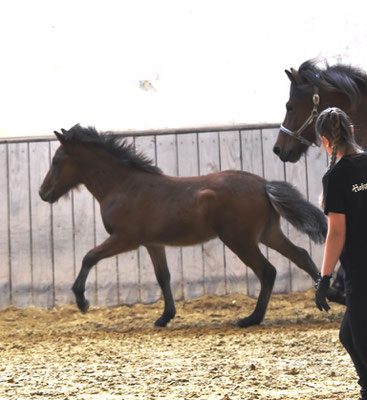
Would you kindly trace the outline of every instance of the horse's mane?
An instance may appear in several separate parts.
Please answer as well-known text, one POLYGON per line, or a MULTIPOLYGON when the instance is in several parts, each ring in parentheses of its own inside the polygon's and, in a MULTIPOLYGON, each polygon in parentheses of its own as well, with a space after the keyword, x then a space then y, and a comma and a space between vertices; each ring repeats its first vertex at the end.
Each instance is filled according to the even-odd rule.
POLYGON ((312 59, 304 62, 299 68, 297 74, 302 83, 318 87, 326 90, 337 91, 348 96, 348 97, 352 103, 356 103, 360 98, 361 93, 367 92, 367 73, 358 67, 354 67, 349 65, 341 64, 330 65, 325 61, 325 68, 321 68, 316 64, 320 63, 318 59, 312 59))
POLYGON ((64 137, 67 143, 85 143, 94 145, 106 151, 116 158, 124 165, 129 166, 147 172, 155 174, 162 174, 162 171, 154 165, 153 161, 148 158, 142 153, 136 152, 132 144, 128 144, 123 136, 115 134, 111 132, 99 132, 93 127, 82 127, 81 125, 77 124, 67 131, 64 131, 64 137))

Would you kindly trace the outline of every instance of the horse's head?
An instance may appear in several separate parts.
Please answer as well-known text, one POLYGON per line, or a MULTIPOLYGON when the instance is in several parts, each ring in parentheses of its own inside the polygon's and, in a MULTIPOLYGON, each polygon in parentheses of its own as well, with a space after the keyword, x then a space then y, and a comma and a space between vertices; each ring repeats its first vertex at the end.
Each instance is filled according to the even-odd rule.
POLYGON ((67 193, 71 189, 81 183, 76 162, 71 156, 71 153, 67 139, 67 131, 62 130, 62 133, 54 132, 61 144, 54 154, 51 166, 44 179, 39 190, 39 194, 42 200, 52 203, 56 202, 61 197, 67 193))
POLYGON ((362 98, 367 91, 367 73, 358 68, 342 64, 330 65, 326 63, 325 68, 318 67, 319 59, 305 61, 297 71, 293 69, 285 71, 291 83, 289 100, 286 105, 287 111, 276 142, 273 149, 282 161, 297 162, 302 154, 311 146, 318 145, 318 138, 315 132, 315 123, 318 113, 328 107, 338 107, 345 111, 356 122, 363 120, 365 107, 362 98))
POLYGON ((298 76, 298 71, 292 69, 285 71, 291 82, 290 95, 288 102, 286 104, 286 115, 281 127, 275 144, 273 148, 274 153, 279 156, 282 161, 297 162, 303 153, 307 150, 309 146, 315 145, 319 145, 318 138, 315 134, 314 124, 320 109, 320 99, 318 87, 306 83, 298 76))

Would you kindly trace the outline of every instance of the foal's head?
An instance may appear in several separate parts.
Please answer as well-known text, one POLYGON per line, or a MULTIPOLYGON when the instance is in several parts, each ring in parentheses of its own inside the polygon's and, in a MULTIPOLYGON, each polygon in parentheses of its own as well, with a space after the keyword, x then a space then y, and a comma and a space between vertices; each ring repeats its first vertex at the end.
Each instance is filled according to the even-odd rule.
POLYGON ((81 182, 77 165, 75 161, 68 152, 66 135, 67 131, 63 130, 64 135, 57 132, 54 132, 61 144, 58 149, 57 149, 53 158, 51 166, 44 179, 39 190, 39 194, 42 200, 52 203, 56 202, 61 197, 74 187, 78 186, 81 182))
MULTIPOLYGON (((85 182, 87 170, 90 175, 90 167, 95 166, 97 161, 102 162, 104 171, 108 168, 116 171, 116 167, 128 169, 130 174, 135 170, 151 174, 162 174, 162 171, 154 165, 153 161, 148 158, 142 153, 136 152, 132 144, 128 144, 124 138, 110 132, 99 133, 95 128, 90 127, 86 128, 79 125, 76 125, 67 131, 62 129, 62 133, 54 132, 61 145, 57 150, 53 158, 51 166, 40 188, 39 193, 42 199, 51 203, 56 201, 74 187, 85 182)), ((117 178, 120 182, 121 175, 117 178)))

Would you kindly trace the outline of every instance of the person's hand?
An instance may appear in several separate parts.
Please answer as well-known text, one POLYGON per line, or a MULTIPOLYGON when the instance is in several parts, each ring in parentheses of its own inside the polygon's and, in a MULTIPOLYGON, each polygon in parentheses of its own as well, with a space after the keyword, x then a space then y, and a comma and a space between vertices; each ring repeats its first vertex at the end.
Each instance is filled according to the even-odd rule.
POLYGON ((326 294, 330 286, 331 275, 324 275, 322 278, 320 273, 319 276, 315 283, 315 302, 320 311, 324 311, 322 310, 328 311, 330 308, 326 300, 326 294))

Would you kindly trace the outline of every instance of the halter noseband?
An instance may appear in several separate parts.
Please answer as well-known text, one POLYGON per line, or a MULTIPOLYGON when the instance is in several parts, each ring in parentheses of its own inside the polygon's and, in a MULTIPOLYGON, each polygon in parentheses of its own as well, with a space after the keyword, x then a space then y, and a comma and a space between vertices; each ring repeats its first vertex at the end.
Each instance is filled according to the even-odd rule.
POLYGON ((314 89, 313 100, 313 108, 310 115, 301 127, 296 131, 292 131, 284 127, 282 123, 280 126, 280 130, 285 133, 300 141, 301 143, 306 145, 311 146, 319 147, 319 144, 310 141, 301 136, 301 134, 317 117, 319 113, 318 112, 318 108, 320 101, 320 97, 318 93, 318 89, 315 85, 314 89))

